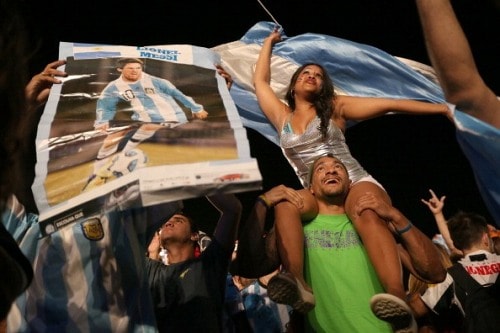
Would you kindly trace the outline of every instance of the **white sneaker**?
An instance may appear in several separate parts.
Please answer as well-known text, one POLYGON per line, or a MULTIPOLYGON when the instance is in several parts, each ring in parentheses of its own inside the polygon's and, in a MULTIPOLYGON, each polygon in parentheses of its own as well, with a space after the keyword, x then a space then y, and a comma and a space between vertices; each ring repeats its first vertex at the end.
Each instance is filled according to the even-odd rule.
POLYGON ((392 328, 395 333, 417 333, 418 327, 410 307, 408 305, 405 301, 393 295, 385 293, 373 295, 370 301, 371 310, 375 315, 378 318, 391 324, 392 328))
POLYGON ((292 308, 304 314, 313 309, 315 305, 315 299, 313 294, 305 289, 300 282, 289 273, 278 273, 269 280, 267 287, 268 296, 272 300, 277 303, 287 304, 292 306, 292 308))

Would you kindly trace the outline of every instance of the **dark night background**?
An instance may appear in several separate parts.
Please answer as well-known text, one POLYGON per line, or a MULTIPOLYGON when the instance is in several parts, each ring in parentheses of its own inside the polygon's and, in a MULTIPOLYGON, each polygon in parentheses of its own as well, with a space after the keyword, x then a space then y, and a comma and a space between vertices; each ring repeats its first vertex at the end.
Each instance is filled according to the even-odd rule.
MULTIPOLYGON (((40 72, 46 64, 58 58, 59 41, 131 45, 188 44, 211 47, 238 39, 258 21, 271 20, 256 0, 214 1, 183 0, 179 1, 163 1, 153 0, 136 2, 100 1, 83 1, 75 2, 46 0, 27 2, 27 16, 32 35, 34 56, 30 70, 32 74, 40 72)), ((469 165, 456 142, 453 125, 446 119, 435 116, 418 117, 406 116, 387 116, 358 124, 347 131, 346 136, 353 154, 369 172, 385 186, 395 205, 411 220, 431 237, 436 231, 434 221, 427 207, 420 202, 421 198, 429 199, 429 188, 433 188, 438 196, 446 195, 445 216, 449 216, 460 209, 477 212, 491 219, 482 202, 469 165)), ((359 0, 337 1, 268 0, 263 2, 282 26, 288 36, 309 32, 327 34, 374 46, 394 55, 429 64, 414 1, 410 0, 359 0)), ((460 21, 467 35, 483 78, 496 94, 500 94, 499 68, 500 50, 500 10, 489 0, 458 0, 453 3, 460 21)), ((299 189, 299 184, 279 148, 251 130, 247 130, 252 156, 257 158, 263 178, 264 189, 283 183, 299 189)), ((238 195, 248 207, 257 192, 238 195)), ((197 212, 205 212, 204 202, 188 201, 188 206, 203 206, 197 212)))

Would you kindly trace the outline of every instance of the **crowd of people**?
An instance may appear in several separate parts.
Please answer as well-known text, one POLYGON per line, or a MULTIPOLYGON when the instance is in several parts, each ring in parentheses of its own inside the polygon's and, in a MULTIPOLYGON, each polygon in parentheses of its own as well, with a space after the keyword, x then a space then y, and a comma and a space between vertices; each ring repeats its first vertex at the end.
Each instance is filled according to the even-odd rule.
MULTIPOLYGON (((500 221, 489 221, 474 213, 458 212, 448 219, 443 215, 444 199, 430 190, 431 199, 421 199, 434 216, 438 234, 433 239, 420 231, 391 201, 384 189, 351 155, 344 138, 346 121, 372 118, 393 111, 417 114, 441 114, 451 119, 457 125, 457 136, 473 166, 477 148, 470 144, 490 146, 499 139, 500 100, 484 83, 476 68, 469 45, 448 0, 416 0, 429 56, 445 95, 447 104, 335 95, 331 79, 319 63, 302 64, 290 80, 286 103, 281 102, 270 87, 270 61, 273 45, 280 42, 280 30, 273 31, 263 43, 255 69, 254 83, 258 100, 263 112, 280 134, 283 151, 303 185, 300 191, 281 184, 258 195, 247 216, 242 216, 243 206, 236 194, 214 193, 206 198, 220 214, 213 233, 203 238, 197 222, 177 202, 151 207, 104 208, 85 224, 104 231, 102 238, 90 239, 85 236, 84 223, 63 229, 50 238, 41 238, 37 215, 24 209, 28 185, 24 180, 23 155, 33 143, 29 139, 36 128, 40 106, 46 102, 52 85, 62 83, 64 60, 52 62, 29 80, 27 72, 26 31, 15 1, 0 0, 0 11, 4 17, 0 40, 0 89, 2 108, 0 205, 2 210, 0 230, 0 260, 4 269, 0 291, 0 332, 131 331, 156 332, 430 332, 435 331, 480 332, 472 318, 470 301, 459 276, 461 269, 492 297, 497 306, 500 298, 500 237, 496 226, 500 221), (474 126, 465 118, 457 119, 455 108, 474 121, 474 126), (92 270, 80 272, 83 261, 88 261, 92 270), (483 128, 489 129, 487 137, 480 134, 483 128), (409 281, 403 281, 404 272, 409 275, 409 281)), ((169 85, 168 95, 174 94, 190 106, 194 116, 203 119, 208 115, 202 106, 169 85)), ((475 169, 476 180, 484 184, 500 170, 497 155, 489 163, 489 169, 475 169)), ((118 65, 120 73, 140 76, 143 64, 137 59, 127 59, 118 65)), ((96 126, 105 129, 114 115, 104 107, 117 101, 103 101, 97 111, 96 126)), ((491 316, 481 324, 490 332, 500 332, 499 316, 491 316)), ((494 218, 499 218, 499 203, 486 194, 485 201, 494 218)), ((129 88, 137 83, 138 95, 144 82, 136 77, 122 84, 129 88)), ((102 150, 103 159, 118 150, 114 145, 102 150)), ((220 67, 216 68, 231 87, 231 77, 220 67)), ((152 120, 138 117, 145 129, 152 120)), ((149 134, 139 132, 137 142, 149 134)), ((492 194, 496 189, 486 186, 492 194)))

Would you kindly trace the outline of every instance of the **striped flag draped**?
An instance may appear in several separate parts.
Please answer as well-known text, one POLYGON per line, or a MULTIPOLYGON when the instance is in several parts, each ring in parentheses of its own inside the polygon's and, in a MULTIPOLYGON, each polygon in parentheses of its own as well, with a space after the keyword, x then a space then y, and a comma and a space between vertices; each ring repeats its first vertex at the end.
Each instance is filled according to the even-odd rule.
MULTIPOLYGON (((380 97, 413 99, 441 103, 445 102, 443 92, 431 67, 411 60, 396 57, 374 47, 327 35, 311 33, 289 37, 283 34, 282 41, 274 46, 271 62, 271 85, 280 98, 284 97, 291 75, 300 64, 311 62, 321 63, 327 70, 333 81, 338 94, 380 97)), ((255 25, 239 40, 217 46, 212 49, 221 55, 223 67, 232 75, 234 82, 231 92, 244 126, 254 129, 273 142, 279 145, 277 133, 259 108, 254 91, 252 81, 253 68, 263 41, 276 26, 271 22, 260 22, 255 25)), ((479 190, 487 207, 498 225, 500 226, 500 131, 456 109, 454 115, 457 139, 473 170, 479 190)))

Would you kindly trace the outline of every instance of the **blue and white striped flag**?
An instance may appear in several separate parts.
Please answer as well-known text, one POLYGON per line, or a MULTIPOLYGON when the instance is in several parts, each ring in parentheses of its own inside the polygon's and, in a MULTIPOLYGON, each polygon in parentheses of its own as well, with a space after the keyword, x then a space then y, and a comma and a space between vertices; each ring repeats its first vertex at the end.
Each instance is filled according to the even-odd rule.
MULTIPOLYGON (((303 63, 314 62, 322 64, 331 76, 338 94, 380 97, 413 99, 441 103, 445 102, 443 92, 431 67, 411 60, 396 57, 374 47, 323 34, 306 33, 292 37, 282 34, 282 42, 275 44, 271 61, 271 85, 280 98, 284 98, 285 92, 293 72, 303 63)), ((258 22, 240 40, 217 46, 212 49, 221 55, 223 67, 232 75, 234 82, 230 92, 236 104, 244 126, 254 129, 273 142, 279 145, 277 133, 274 128, 268 121, 258 106, 252 82, 253 68, 264 39, 268 36, 277 25, 272 22, 258 22)), ((472 166, 479 189, 486 204, 496 223, 500 226, 500 131, 456 109, 454 113, 454 120, 457 130, 457 140, 472 166)))
POLYGON ((152 333, 157 332, 154 309, 144 265, 146 243, 161 224, 163 217, 171 215, 181 207, 179 202, 144 208, 126 209, 122 211, 115 209, 106 209, 104 204, 94 202, 82 205, 64 220, 68 223, 61 229, 46 236, 42 229, 50 224, 41 223, 36 215, 26 213, 21 204, 13 196, 2 215, 2 222, 18 243, 22 251, 32 264, 34 277, 30 287, 17 299, 8 316, 7 323, 10 332, 133 332, 152 333))

